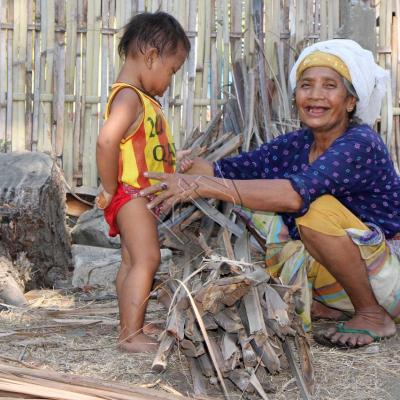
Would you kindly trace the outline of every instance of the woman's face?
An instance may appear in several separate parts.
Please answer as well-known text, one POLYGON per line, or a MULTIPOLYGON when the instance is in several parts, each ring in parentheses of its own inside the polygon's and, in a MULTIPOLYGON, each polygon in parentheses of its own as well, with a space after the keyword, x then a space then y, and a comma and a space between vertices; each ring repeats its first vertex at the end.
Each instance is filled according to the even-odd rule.
POLYGON ((348 123, 348 112, 355 108, 356 99, 348 93, 341 76, 337 72, 330 68, 326 67, 310 67, 304 71, 301 77, 297 83, 295 97, 300 119, 304 124, 316 132, 328 132, 343 133, 347 127, 348 123))

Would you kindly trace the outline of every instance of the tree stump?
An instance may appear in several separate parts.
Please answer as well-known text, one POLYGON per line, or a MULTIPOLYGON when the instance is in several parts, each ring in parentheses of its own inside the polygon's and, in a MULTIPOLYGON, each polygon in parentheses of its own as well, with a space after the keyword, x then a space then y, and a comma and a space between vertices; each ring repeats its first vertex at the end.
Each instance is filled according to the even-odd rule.
POLYGON ((0 154, 0 215, 0 256, 7 257, 14 263, 23 253, 31 265, 29 289, 52 285, 55 279, 65 278, 66 274, 72 265, 71 258, 71 244, 65 221, 65 194, 63 180, 61 172, 54 160, 48 155, 43 153, 23 152, 15 152, 6 154, 0 154))

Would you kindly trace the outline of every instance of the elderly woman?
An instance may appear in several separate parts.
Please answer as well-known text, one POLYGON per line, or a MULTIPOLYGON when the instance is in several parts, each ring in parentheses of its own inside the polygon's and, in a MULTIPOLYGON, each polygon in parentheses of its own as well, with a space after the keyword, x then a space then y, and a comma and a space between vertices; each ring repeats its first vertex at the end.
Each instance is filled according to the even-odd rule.
POLYGON ((290 79, 295 91, 295 99, 300 119, 304 128, 281 136, 253 151, 212 164, 197 158, 186 175, 148 173, 149 177, 162 182, 142 191, 144 195, 162 190, 158 197, 147 205, 150 209, 162 203, 166 209, 175 203, 199 197, 214 198, 235 203, 252 210, 276 213, 278 219, 265 230, 266 241, 272 243, 272 255, 267 256, 267 261, 275 260, 275 272, 280 273, 284 283, 300 282, 305 277, 311 283, 313 298, 324 304, 315 309, 318 315, 337 318, 337 310, 352 311, 351 319, 324 333, 324 340, 330 344, 353 347, 366 345, 372 342, 396 334, 394 321, 400 317, 400 255, 394 239, 400 233, 400 179, 395 170, 387 149, 380 137, 370 127, 378 115, 387 80, 387 73, 375 64, 372 54, 350 40, 333 40, 314 44, 303 51, 293 68, 290 79), (280 240, 270 240, 278 232, 280 240))

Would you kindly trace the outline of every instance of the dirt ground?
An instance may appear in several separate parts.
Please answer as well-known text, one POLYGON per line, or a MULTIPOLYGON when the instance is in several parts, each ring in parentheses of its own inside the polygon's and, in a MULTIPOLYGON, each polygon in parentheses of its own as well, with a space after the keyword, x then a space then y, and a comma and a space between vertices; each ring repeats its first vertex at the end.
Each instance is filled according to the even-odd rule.
MULTIPOLYGON (((150 387, 171 392, 175 391, 188 396, 192 396, 192 383, 185 358, 177 349, 170 358, 167 370, 159 375, 151 371, 153 357, 145 354, 123 354, 116 349, 118 317, 115 294, 97 289, 88 292, 47 290, 28 293, 30 304, 29 310, 4 308, 0 313, 0 362, 44 368, 61 372, 150 387)), ((339 399, 346 400, 366 399, 383 400, 400 399, 400 339, 397 337, 357 350, 346 350, 328 349, 312 342, 312 350, 316 375, 316 391, 312 399, 325 400, 339 399)), ((267 394, 271 400, 301 399, 295 383, 288 369, 270 378, 276 392, 267 394)), ((151 300, 146 317, 148 321, 164 321, 165 311, 155 300, 151 300)), ((231 399, 255 398, 230 387, 231 399)), ((222 398, 217 386, 211 388, 210 395, 215 398, 222 398)), ((324 327, 320 322, 317 327, 324 327)))

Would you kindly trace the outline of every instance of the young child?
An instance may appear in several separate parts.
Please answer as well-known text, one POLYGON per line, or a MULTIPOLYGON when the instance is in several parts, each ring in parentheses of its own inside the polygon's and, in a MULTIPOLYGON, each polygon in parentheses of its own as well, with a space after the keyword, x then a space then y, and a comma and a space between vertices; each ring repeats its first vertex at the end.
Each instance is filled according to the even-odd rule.
POLYGON ((118 48, 120 56, 125 58, 120 72, 110 94, 105 114, 106 121, 99 134, 96 153, 98 170, 103 189, 96 200, 98 207, 104 210, 105 218, 110 227, 110 236, 121 235, 122 260, 116 281, 120 318, 119 346, 121 350, 132 352, 153 352, 157 350, 157 342, 143 333, 144 318, 153 279, 160 262, 160 253, 156 217, 145 205, 155 196, 137 197, 140 190, 158 182, 147 178, 142 174, 147 171, 174 173, 177 156, 172 137, 166 120, 159 103, 154 96, 162 96, 168 87, 172 77, 181 67, 186 59, 190 50, 190 43, 182 27, 174 17, 163 12, 139 14, 132 18, 126 26, 118 48))

